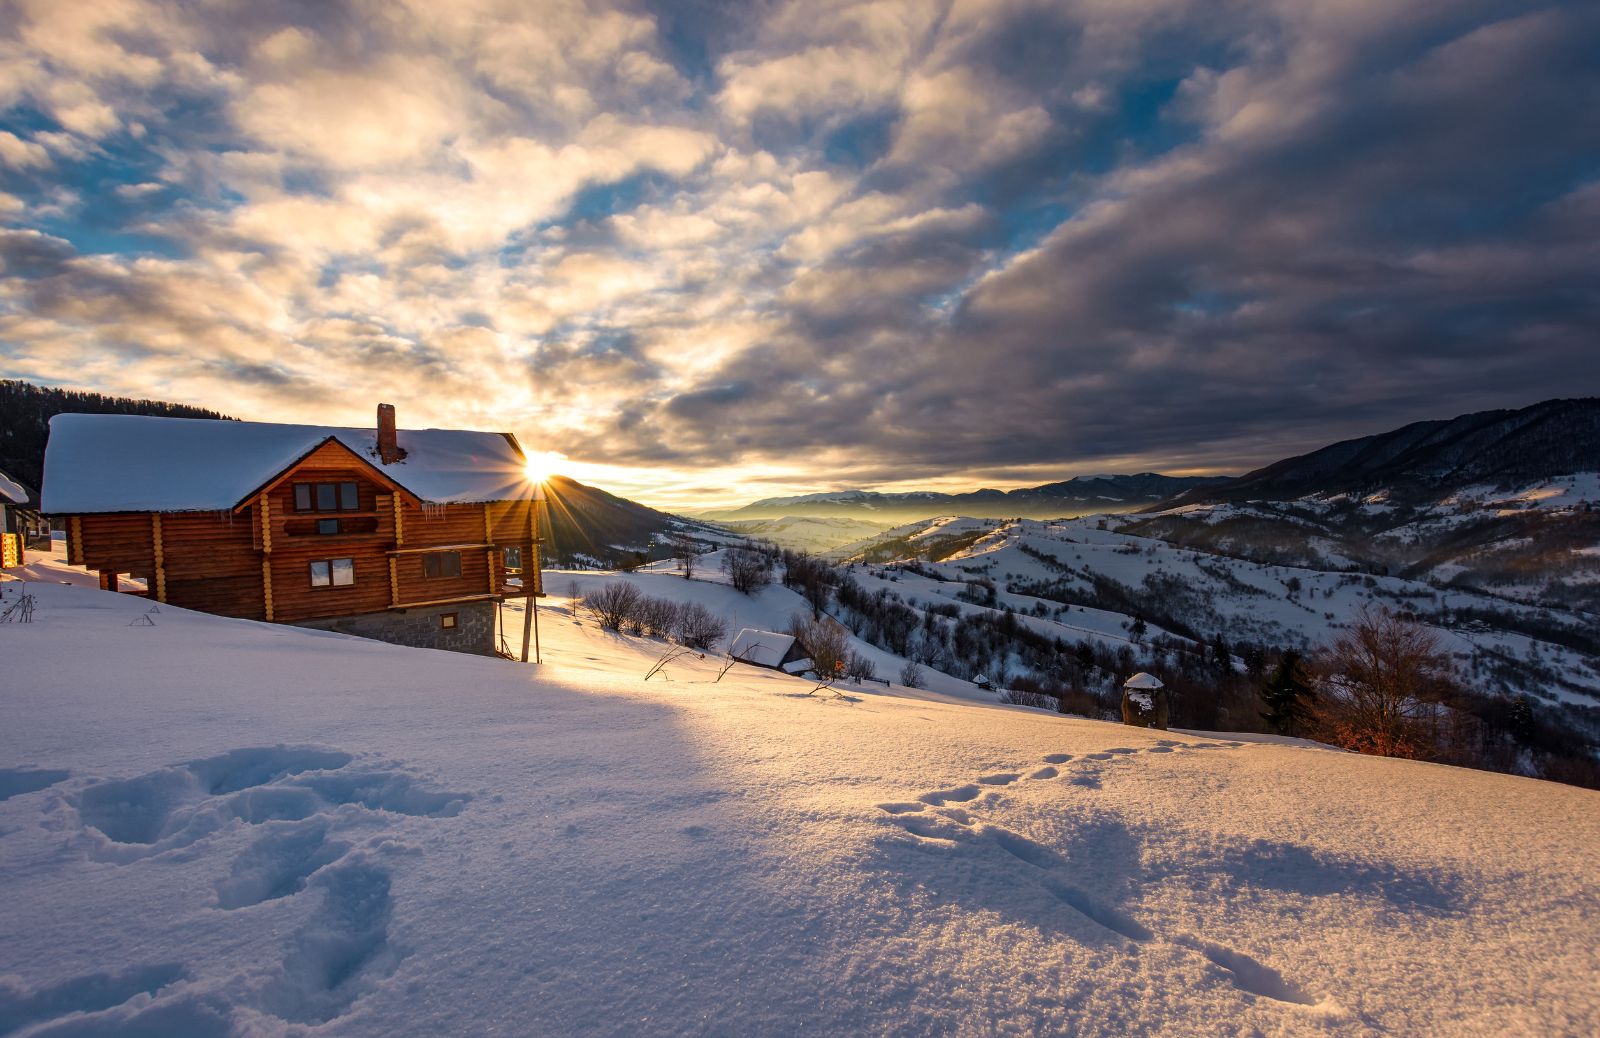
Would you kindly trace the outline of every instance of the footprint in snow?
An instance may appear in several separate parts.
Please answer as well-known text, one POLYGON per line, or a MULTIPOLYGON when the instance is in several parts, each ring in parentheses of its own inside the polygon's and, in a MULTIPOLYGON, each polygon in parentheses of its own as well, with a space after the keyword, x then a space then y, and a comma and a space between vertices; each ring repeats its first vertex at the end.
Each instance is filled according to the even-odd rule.
POLYGON ((1002 786, 1009 785, 1017 781, 1021 776, 1017 773, 1001 773, 980 777, 977 781, 982 784, 994 786, 1002 786))
POLYGON ((1057 777, 1059 773, 1055 767, 1044 767, 1032 773, 1028 776, 1030 780, 1038 780, 1049 779, 1057 777))
POLYGON ((1061 764, 1073 760, 1073 755, 1065 753, 1056 753, 1054 754, 1048 754, 1043 757, 1044 762, 1051 764, 1061 764))
POLYGON ((28 768, 0 768, 0 801, 42 790, 58 783, 69 777, 69 772, 65 770, 28 768))
POLYGON ((319 908, 291 938, 280 972, 264 991, 264 1009, 287 1021, 309 1024, 326 1023, 346 1014, 357 999, 379 987, 379 982, 393 973, 406 953, 390 941, 389 927, 392 911, 390 872, 362 858, 350 857, 316 874, 313 881, 323 894, 319 908))
POLYGON ((95 1014, 120 1006, 139 995, 151 995, 187 976, 187 972, 178 962, 142 966, 119 972, 97 972, 29 990, 9 978, 0 978, 0 1033, 9 1034, 32 1025, 70 1015, 95 1014))
POLYGON ((978 797, 981 791, 977 785, 969 784, 959 787, 922 794, 918 799, 923 803, 934 806, 940 806, 950 802, 961 803, 968 802, 978 797))

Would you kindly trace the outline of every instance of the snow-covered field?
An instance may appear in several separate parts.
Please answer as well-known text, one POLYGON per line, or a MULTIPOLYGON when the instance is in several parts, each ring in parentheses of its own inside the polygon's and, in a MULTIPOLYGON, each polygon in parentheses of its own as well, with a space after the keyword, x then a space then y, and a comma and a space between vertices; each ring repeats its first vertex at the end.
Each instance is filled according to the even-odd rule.
POLYGON ((583 1034, 1594 1035, 1600 1026, 1600 793, 1527 779, 1199 733, 1152 732, 1016 709, 911 699, 877 685, 829 699, 794 677, 691 658, 644 682, 660 643, 604 633, 566 608, 566 582, 554 575, 540 621, 545 664, 521 665, 198 614, 84 588, 38 582, 35 623, 0 625, 0 1034, 29 1036, 583 1034))
POLYGON ((721 524, 743 536, 762 541, 769 541, 783 548, 819 554, 830 553, 835 549, 879 534, 888 527, 887 523, 847 517, 788 516, 774 519, 725 521, 721 524))

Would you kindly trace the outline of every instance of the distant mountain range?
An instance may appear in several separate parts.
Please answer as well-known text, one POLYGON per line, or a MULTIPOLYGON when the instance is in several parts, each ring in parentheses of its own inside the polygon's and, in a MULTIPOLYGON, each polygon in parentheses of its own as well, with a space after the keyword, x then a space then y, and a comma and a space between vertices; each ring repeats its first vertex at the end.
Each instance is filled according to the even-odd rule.
POLYGON ((1177 477, 1148 472, 1129 475, 1090 475, 1013 491, 985 489, 959 494, 928 492, 881 493, 862 489, 765 499, 734 509, 700 512, 698 517, 718 522, 772 519, 800 516, 861 519, 885 523, 897 523, 940 515, 960 515, 981 518, 1053 518, 1105 512, 1127 512, 1194 490, 1229 482, 1232 477, 1177 477))
POLYGON ((1445 586, 1465 587, 1531 603, 1600 613, 1600 398, 1545 401, 1522 409, 1480 412, 1446 420, 1415 423, 1390 432, 1345 441, 1270 465, 1228 482, 1194 490, 1144 510, 1122 529, 1192 548, 1265 562, 1396 574, 1445 586))
POLYGON ((1288 458, 1234 479, 1186 491, 1171 504, 1279 500, 1340 493, 1386 494, 1390 502, 1435 500, 1442 495, 1476 485, 1512 487, 1600 467, 1600 398, 1548 400, 1522 409, 1482 411, 1445 420, 1417 422, 1386 433, 1342 441, 1304 455, 1288 458))

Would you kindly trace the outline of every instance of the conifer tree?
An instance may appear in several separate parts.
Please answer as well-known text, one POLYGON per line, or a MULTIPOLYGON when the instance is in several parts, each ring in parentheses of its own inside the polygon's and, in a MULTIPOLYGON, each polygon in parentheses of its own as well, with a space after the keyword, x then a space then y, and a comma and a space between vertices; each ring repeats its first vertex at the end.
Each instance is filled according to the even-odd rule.
POLYGON ((1311 705, 1315 699, 1315 693, 1306 677, 1300 654, 1291 650, 1284 653, 1278 665, 1262 687, 1260 695, 1267 709, 1261 715, 1274 731, 1282 735, 1297 736, 1304 731, 1311 715, 1311 705))

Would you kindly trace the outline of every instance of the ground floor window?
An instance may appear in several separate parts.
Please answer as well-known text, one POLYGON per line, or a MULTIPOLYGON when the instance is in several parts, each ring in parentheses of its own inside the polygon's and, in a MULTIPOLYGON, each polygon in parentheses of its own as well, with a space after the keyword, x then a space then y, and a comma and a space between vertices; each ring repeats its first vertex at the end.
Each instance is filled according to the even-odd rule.
POLYGON ((461 576, 461 555, 459 551, 445 551, 443 552, 431 552, 423 554, 423 573, 425 578, 455 578, 461 576))
POLYGON ((310 578, 312 588, 350 586, 354 584, 354 570, 353 559, 347 558, 316 560, 310 562, 310 578))
POLYGON ((441 628, 446 630, 455 629, 457 626, 458 614, 453 612, 441 614, 440 619, 441 628))

